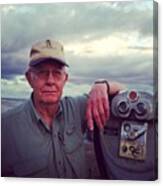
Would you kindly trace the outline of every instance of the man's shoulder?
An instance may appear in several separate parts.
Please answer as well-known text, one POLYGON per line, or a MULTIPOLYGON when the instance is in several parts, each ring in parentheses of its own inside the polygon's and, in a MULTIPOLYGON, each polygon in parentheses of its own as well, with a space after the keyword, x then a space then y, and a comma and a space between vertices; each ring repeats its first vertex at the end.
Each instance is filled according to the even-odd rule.
POLYGON ((67 104, 69 103, 76 104, 80 102, 86 102, 86 101, 88 97, 88 95, 86 94, 82 94, 84 95, 74 96, 66 96, 62 98, 61 102, 67 104))
POLYGON ((2 116, 2 121, 11 121, 16 118, 22 117, 22 115, 24 115, 26 108, 28 104, 28 101, 23 102, 25 103, 21 103, 21 104, 6 111, 2 113, 1 118, 2 116))
POLYGON ((74 120, 75 121, 79 121, 75 123, 78 123, 80 127, 82 123, 85 119, 85 114, 87 102, 87 95, 83 95, 81 96, 77 96, 73 97, 67 96, 62 99, 61 103, 61 107, 63 111, 66 118, 66 120, 70 120, 70 121, 74 120))
POLYGON ((71 101, 75 101, 73 102, 81 100, 85 100, 89 97, 88 96, 87 94, 82 94, 84 95, 72 96, 64 96, 62 99, 62 101, 66 101, 64 102, 68 101, 67 102, 71 101))

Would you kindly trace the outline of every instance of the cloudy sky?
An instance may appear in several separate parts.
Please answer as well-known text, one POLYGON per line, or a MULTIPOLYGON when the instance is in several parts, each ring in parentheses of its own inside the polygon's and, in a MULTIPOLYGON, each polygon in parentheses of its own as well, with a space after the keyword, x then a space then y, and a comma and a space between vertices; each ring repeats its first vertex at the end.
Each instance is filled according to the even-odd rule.
POLYGON ((29 59, 29 53, 31 45, 36 41, 51 38, 58 40, 65 45, 64 46, 66 59, 70 66, 69 70, 70 78, 65 88, 64 94, 73 95, 89 91, 90 86, 97 78, 104 78, 113 81, 121 82, 130 87, 138 88, 151 89, 153 85, 153 65, 155 61, 153 59, 153 0, 124 2, 108 1, 103 2, 65 3, 35 4, 26 4, 14 5, 10 4, 1 6, 1 91, 2 97, 28 97, 31 90, 24 77, 24 73, 27 68, 29 59))

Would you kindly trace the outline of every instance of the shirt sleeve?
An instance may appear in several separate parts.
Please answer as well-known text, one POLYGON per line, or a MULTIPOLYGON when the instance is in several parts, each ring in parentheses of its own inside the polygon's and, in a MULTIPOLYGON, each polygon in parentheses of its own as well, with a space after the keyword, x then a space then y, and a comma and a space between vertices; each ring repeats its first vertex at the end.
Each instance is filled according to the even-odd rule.
POLYGON ((81 96, 78 96, 75 98, 77 107, 78 107, 79 115, 81 123, 81 128, 83 133, 84 133, 87 127, 86 118, 86 108, 88 96, 89 95, 85 94, 81 96))

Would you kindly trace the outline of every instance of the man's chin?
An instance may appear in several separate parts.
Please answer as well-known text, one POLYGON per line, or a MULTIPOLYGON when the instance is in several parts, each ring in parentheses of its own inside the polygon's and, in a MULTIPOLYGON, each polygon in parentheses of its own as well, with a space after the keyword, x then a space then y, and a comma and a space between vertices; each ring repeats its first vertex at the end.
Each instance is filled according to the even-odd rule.
POLYGON ((52 97, 47 97, 43 99, 42 98, 42 102, 46 103, 47 104, 55 104, 59 102, 60 98, 52 97))

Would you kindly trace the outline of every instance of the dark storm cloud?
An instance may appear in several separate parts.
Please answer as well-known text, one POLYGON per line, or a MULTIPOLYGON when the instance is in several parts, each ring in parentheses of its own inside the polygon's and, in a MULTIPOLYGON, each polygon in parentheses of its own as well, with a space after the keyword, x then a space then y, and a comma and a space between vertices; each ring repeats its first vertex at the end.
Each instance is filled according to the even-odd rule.
POLYGON ((83 58, 79 59, 75 58, 71 59, 71 70, 70 68, 72 78, 70 77, 71 78, 73 82, 80 83, 92 83, 95 79, 100 78, 108 79, 114 81, 118 81, 124 83, 144 83, 151 84, 153 81, 153 62, 150 56, 144 56, 130 55, 126 57, 122 56, 121 57, 109 56, 105 58, 101 59, 101 58, 92 59, 88 58, 83 58), (79 69, 78 63, 82 63, 83 64, 79 69))
MULTIPOLYGON (((130 2, 126 3, 122 2, 88 3, 86 3, 59 3, 49 4, 15 5, 7 11, 2 11, 2 25, 1 30, 2 40, 1 44, 2 60, 2 77, 7 77, 19 74, 23 74, 26 67, 26 61, 19 57, 20 50, 28 48, 30 49, 31 45, 34 41, 49 37, 52 37, 68 43, 82 40, 86 34, 90 36, 86 39, 88 41, 111 35, 118 32, 130 35, 131 32, 138 32, 140 39, 141 37, 152 36, 153 31, 152 28, 152 4, 145 6, 143 1, 140 9, 140 4, 134 5, 130 2), (19 55, 11 55, 14 53, 19 55)), ((96 77, 106 77, 109 75, 113 79, 124 77, 127 73, 128 77, 135 74, 135 77, 141 73, 145 76, 146 67, 139 68, 137 75, 132 69, 132 64, 126 61, 130 61, 130 56, 127 56, 125 60, 122 58, 113 56, 113 58, 109 57, 97 59, 95 58, 91 59, 87 58, 85 59, 80 56, 75 60, 79 62, 78 67, 73 62, 74 55, 71 53, 70 59, 72 62, 72 68, 74 77, 78 76, 81 82, 83 77, 87 77, 89 81, 96 77), (82 63, 83 60, 87 61, 87 69, 82 63), (99 70, 101 66, 104 67, 103 70, 99 70)), ((139 65, 135 64, 144 61, 142 60, 138 60, 136 55, 132 60, 135 65, 135 69, 139 65)), ((135 45, 130 48, 133 50, 135 45)), ((24 54, 28 57, 28 53, 24 54)), ((87 50, 88 53, 92 51, 87 50)))
POLYGON ((17 58, 15 58, 11 55, 4 55, 4 52, 1 56, 1 67, 2 75, 1 73, 2 78, 9 79, 10 79, 15 76, 18 75, 22 75, 24 74, 27 67, 27 64, 25 60, 17 58))
POLYGON ((92 35, 92 38, 102 35, 106 34, 110 35, 114 32, 123 32, 138 31, 142 36, 152 35, 152 11, 150 11, 150 8, 139 10, 134 7, 132 7, 130 2, 127 3, 121 2, 117 4, 116 8, 107 5, 111 4, 110 2, 104 3, 99 3, 63 3, 28 5, 14 5, 15 9, 13 9, 6 14, 2 12, 2 24, 4 25, 2 28, 2 51, 15 51, 27 46, 34 40, 39 40, 48 36, 58 37, 62 39, 72 40, 75 39, 79 39, 84 34, 88 34, 92 35))

